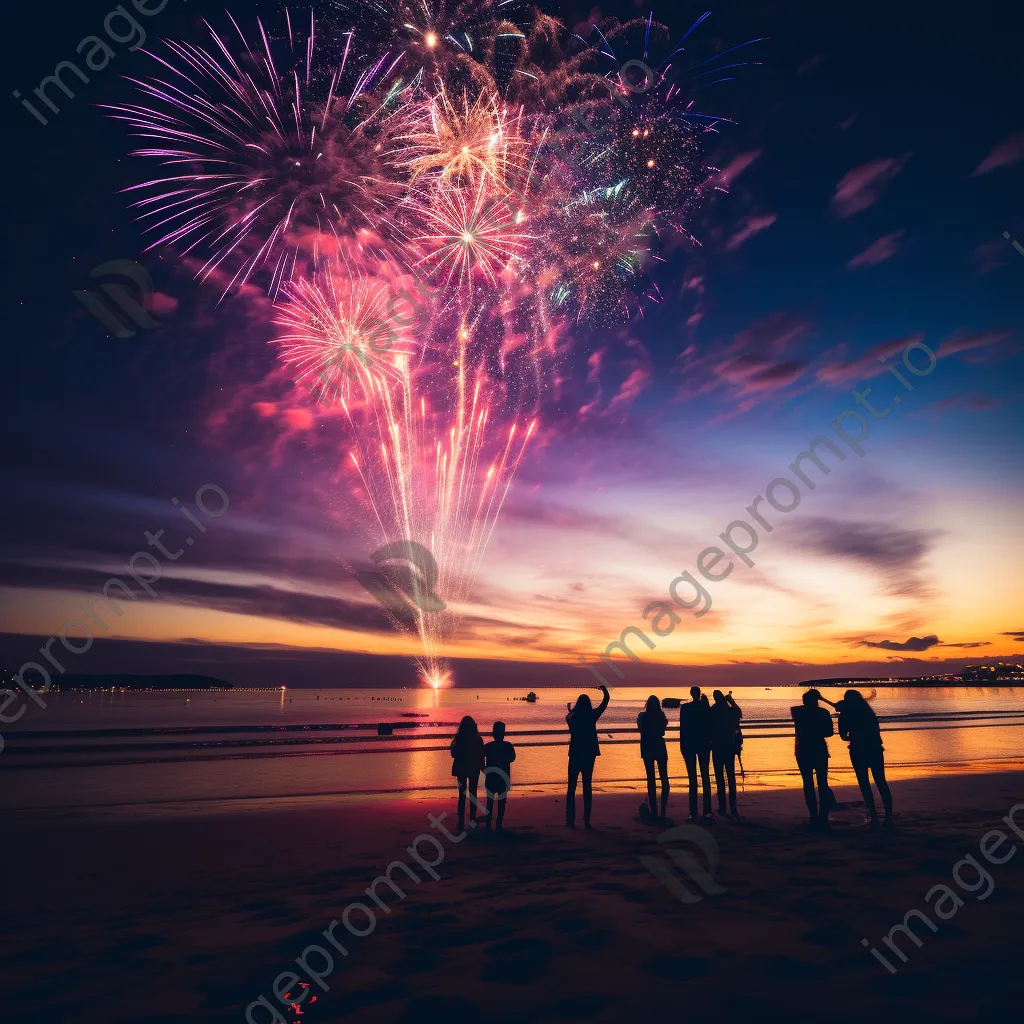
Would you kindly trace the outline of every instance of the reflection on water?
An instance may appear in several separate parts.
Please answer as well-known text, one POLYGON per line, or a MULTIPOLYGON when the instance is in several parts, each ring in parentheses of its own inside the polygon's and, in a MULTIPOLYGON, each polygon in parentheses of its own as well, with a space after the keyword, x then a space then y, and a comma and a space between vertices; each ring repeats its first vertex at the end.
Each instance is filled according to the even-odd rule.
MULTIPOLYGON (((0 808, 22 808, 141 804, 453 788, 447 744, 461 716, 472 713, 486 737, 495 719, 505 721, 519 754, 512 773, 514 786, 533 788, 561 785, 566 771, 565 707, 578 690, 543 690, 536 705, 517 700, 524 693, 510 690, 466 691, 454 689, 440 692, 348 690, 189 693, 189 703, 174 693, 52 695, 47 710, 37 709, 7 731, 1 767, 7 768, 0 808), (378 722, 405 723, 390 736, 377 737, 378 722)), ((871 702, 882 723, 889 775, 895 778, 954 770, 1001 770, 1017 764, 1024 738, 1024 689, 1008 687, 966 688, 880 688, 871 702)), ((802 687, 745 688, 734 691, 744 713, 746 786, 796 785, 789 707, 799 702, 802 687)), ((594 783, 619 788, 643 778, 634 721, 649 691, 618 687, 600 724, 601 752, 594 783)), ((846 746, 836 735, 830 742, 832 772, 839 783, 853 781, 846 746)), ((684 771, 674 734, 669 732, 670 773, 679 788, 684 771)), ((686 688, 660 691, 659 696, 687 697, 686 688)), ((838 701, 843 691, 830 689, 824 695, 838 701)), ((678 723, 678 711, 668 710, 670 724, 678 723)))

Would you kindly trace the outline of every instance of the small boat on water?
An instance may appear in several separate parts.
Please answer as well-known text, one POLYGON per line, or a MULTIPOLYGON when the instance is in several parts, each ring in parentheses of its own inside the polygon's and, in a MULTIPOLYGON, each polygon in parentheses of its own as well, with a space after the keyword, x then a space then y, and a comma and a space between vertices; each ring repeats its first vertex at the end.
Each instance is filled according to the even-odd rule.
POLYGON ((667 697, 662 699, 661 703, 663 708, 678 708, 681 704, 681 699, 679 698, 667 697))
POLYGON ((538 699, 537 694, 531 690, 524 699, 527 702, 532 703, 536 703, 538 699))

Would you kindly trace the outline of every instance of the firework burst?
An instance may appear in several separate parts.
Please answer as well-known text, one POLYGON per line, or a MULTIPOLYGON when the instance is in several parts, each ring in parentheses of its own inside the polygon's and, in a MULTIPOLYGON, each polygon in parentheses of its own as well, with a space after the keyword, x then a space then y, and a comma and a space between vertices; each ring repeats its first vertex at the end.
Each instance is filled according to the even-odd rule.
POLYGON ((182 170, 132 186, 144 196, 133 204, 158 236, 149 248, 176 244, 181 254, 203 253, 199 278, 226 271, 227 291, 245 284, 258 269, 269 268, 271 292, 294 275, 299 251, 294 239, 303 231, 346 234, 377 222, 397 195, 397 177, 387 160, 386 139, 401 108, 397 86, 383 87, 395 61, 385 53, 356 71, 350 66, 351 37, 345 38, 339 64, 332 70, 315 68, 315 26, 311 23, 305 46, 299 45, 288 20, 287 65, 279 70, 266 29, 258 22, 261 46, 250 45, 232 18, 243 52, 236 54, 210 26, 211 48, 168 41, 169 59, 157 58, 163 76, 134 81, 147 103, 109 106, 113 116, 130 124, 138 136, 157 143, 136 149, 133 154, 157 159, 163 167, 182 170), (340 93, 341 84, 354 78, 346 95, 340 93))
POLYGON ((496 197, 484 186, 474 189, 454 188, 443 189, 436 193, 428 217, 431 233, 419 236, 414 240, 426 253, 417 263, 417 268, 424 268, 434 277, 444 277, 444 286, 457 285, 472 289, 476 272, 478 282, 482 275, 490 285, 496 284, 498 277, 515 258, 523 254, 531 237, 518 229, 515 214, 504 197, 496 197))
POLYGON ((347 14, 354 15, 381 39, 400 39, 404 41, 410 69, 429 79, 451 83, 483 85, 494 80, 494 62, 503 42, 523 40, 524 34, 514 19, 522 5, 518 0, 360 0, 333 0, 334 6, 347 14))
POLYGON ((691 219, 710 189, 701 141, 723 118, 697 113, 694 92, 723 78, 733 51, 682 68, 687 33, 656 68, 647 65, 650 40, 666 34, 651 18, 594 26, 590 42, 536 9, 501 0, 333 0, 351 21, 340 31, 295 31, 286 10, 284 30, 270 36, 260 21, 251 45, 232 18, 230 42, 211 28, 208 46, 169 42, 154 77, 134 81, 143 99, 109 109, 146 142, 135 153, 160 163, 163 173, 137 185, 135 207, 161 245, 199 262, 201 278, 217 273, 229 292, 248 282, 263 285, 276 302, 277 351, 296 382, 336 409, 350 428, 344 459, 363 528, 386 546, 416 541, 434 553, 442 610, 416 609, 413 626, 422 646, 421 673, 434 686, 449 677, 442 649, 455 632, 515 471, 535 430, 542 399, 555 388, 555 360, 570 347, 573 325, 631 317, 659 295, 651 271, 662 232, 690 237, 691 219), (643 38, 643 61, 618 58, 638 33, 643 38))
POLYGON ((482 94, 471 100, 464 90, 460 101, 452 101, 442 87, 437 95, 424 101, 419 125, 401 140, 407 144, 409 154, 401 163, 408 168, 412 183, 416 184, 425 175, 436 176, 440 185, 456 184, 485 185, 501 190, 520 179, 528 164, 531 144, 521 133, 521 110, 512 115, 496 94, 482 94))
POLYGON ((360 401, 372 398, 385 381, 402 379, 405 369, 417 355, 407 320, 397 311, 392 289, 386 281, 338 272, 330 264, 313 279, 302 278, 283 287, 285 301, 277 306, 276 324, 282 329, 277 339, 283 361, 294 369, 295 379, 328 402, 338 398, 360 401))

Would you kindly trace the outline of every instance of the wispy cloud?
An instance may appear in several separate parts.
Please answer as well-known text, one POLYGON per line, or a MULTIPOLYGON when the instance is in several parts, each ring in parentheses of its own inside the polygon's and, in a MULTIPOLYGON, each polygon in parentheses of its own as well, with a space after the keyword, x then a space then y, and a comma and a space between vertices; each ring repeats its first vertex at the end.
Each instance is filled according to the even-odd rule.
POLYGON ((702 354, 692 344, 677 359, 675 371, 687 375, 682 394, 704 393, 722 388, 733 398, 739 400, 739 411, 746 411, 759 402, 791 386, 807 372, 808 363, 793 350, 806 334, 810 326, 808 320, 783 312, 777 312, 761 319, 737 334, 732 344, 702 354))
POLYGON ((730 162, 720 169, 713 179, 715 185, 727 188, 761 155, 762 150, 758 149, 741 153, 734 157, 730 162))
MULTIPOLYGON (((848 361, 834 359, 817 369, 816 374, 817 379, 825 383, 841 386, 851 382, 878 375, 886 371, 882 358, 888 358, 904 349, 907 345, 922 341, 924 337, 923 332, 915 332, 907 336, 890 339, 872 346, 861 357, 848 361)), ((841 356, 845 351, 845 345, 832 350, 832 356, 841 356)))
POLYGON ((886 186, 903 168, 912 155, 910 151, 898 157, 886 158, 870 161, 848 171, 838 183, 832 202, 833 209, 840 218, 846 218, 868 208, 880 199, 886 186))
POLYGON ((975 276, 981 276, 1006 265, 1007 246, 1005 240, 1001 238, 978 245, 971 254, 971 260, 975 267, 975 276))
POLYGON ((1024 159, 1024 133, 1018 133, 1008 137, 997 144, 973 171, 970 177, 980 177, 1000 168, 1010 166, 1024 159))
POLYGON ((854 269, 879 264, 893 257, 898 250, 900 240, 905 231, 900 230, 893 233, 880 237, 873 242, 863 251, 852 258, 846 266, 850 269, 854 269))
POLYGON ((653 374, 653 368, 648 351, 642 343, 634 339, 629 339, 627 343, 634 355, 627 360, 628 374, 608 404, 606 412, 613 413, 632 403, 646 387, 653 374))
POLYGON ((923 530, 911 530, 879 523, 840 520, 824 517, 815 517, 802 526, 794 541, 798 546, 819 555, 852 561, 881 574, 886 580, 886 589, 889 594, 902 597, 922 597, 928 592, 920 577, 934 541, 934 534, 923 530))
POLYGON ((998 330, 972 331, 961 330, 954 332, 942 340, 938 353, 938 358, 944 358, 955 354, 972 353, 967 359, 971 362, 994 362, 1009 354, 1001 344, 1011 337, 1010 332, 998 330))
POLYGON ((777 214, 771 214, 748 216, 739 222, 736 230, 726 243, 725 251, 734 251, 751 238, 773 225, 777 219, 777 214))
POLYGON ((936 418, 943 413, 953 410, 976 411, 986 411, 997 407, 998 403, 990 397, 982 395, 954 395, 943 399, 924 409, 911 415, 922 416, 930 418, 936 418))
POLYGON ((893 651, 905 651, 922 652, 941 643, 938 637, 933 634, 926 637, 911 637, 901 642, 889 640, 884 640, 876 642, 863 639, 855 642, 853 646, 881 649, 893 651))

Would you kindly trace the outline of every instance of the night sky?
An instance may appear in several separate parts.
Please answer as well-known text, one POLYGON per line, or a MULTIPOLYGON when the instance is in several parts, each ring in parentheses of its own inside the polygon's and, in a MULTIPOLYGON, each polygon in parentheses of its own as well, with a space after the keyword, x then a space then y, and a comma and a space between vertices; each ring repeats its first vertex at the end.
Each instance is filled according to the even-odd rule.
MULTIPOLYGON (((1003 234, 1024 242, 1024 115, 1020 74, 1024 14, 1013 4, 797 3, 721 3, 696 34, 695 49, 708 55, 758 36, 766 40, 740 51, 753 65, 701 94, 703 109, 735 119, 709 138, 706 160, 719 169, 723 188, 692 227, 701 247, 667 246, 656 274, 664 299, 641 320, 588 327, 562 371, 568 383, 545 411, 500 520, 450 655, 473 660, 461 680, 513 682, 524 675, 486 661, 576 664, 578 654, 595 659, 721 533, 768 484, 868 386, 879 408, 904 395, 863 444, 761 538, 754 564, 711 586, 713 610, 685 620, 644 664, 688 666, 686 678, 754 684, 854 672, 914 674, 983 659, 1019 659, 1022 633, 1020 392, 1024 257, 1003 234), (934 370, 905 392, 880 361, 921 342, 938 356, 934 370)), ((141 178, 126 130, 96 105, 127 101, 148 57, 116 43, 116 57, 42 126, 9 92, 26 94, 87 36, 100 31, 110 5, 84 0, 7 11, 10 265, 5 292, 5 349, 0 651, 9 670, 30 659, 97 588, 163 527, 169 550, 183 549, 149 597, 131 603, 89 652, 64 655, 69 671, 208 671, 240 684, 410 684, 415 643, 396 634, 350 571, 365 565, 371 544, 350 518, 337 421, 269 402, 259 386, 274 364, 268 301, 220 298, 170 252, 141 254, 148 243, 121 191, 141 178), (139 258, 155 280, 157 327, 115 338, 72 296, 103 261, 139 258), (200 534, 176 507, 210 482, 230 496, 230 508, 200 534)), ((202 39, 201 18, 224 16, 205 0, 173 0, 143 23, 155 53, 161 37, 202 39)), ((647 7, 558 8, 551 11, 574 26, 604 15, 646 15, 647 7)), ((669 3, 654 10, 678 38, 704 9, 669 3)), ((239 20, 276 16, 272 4, 233 4, 239 20)), ((556 683, 579 673, 539 667, 531 679, 556 683)))

